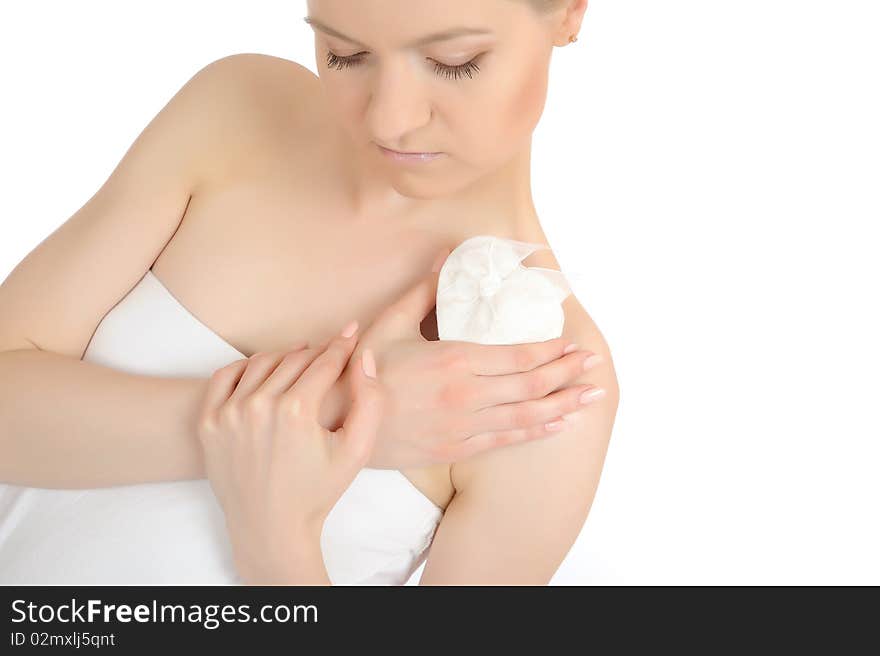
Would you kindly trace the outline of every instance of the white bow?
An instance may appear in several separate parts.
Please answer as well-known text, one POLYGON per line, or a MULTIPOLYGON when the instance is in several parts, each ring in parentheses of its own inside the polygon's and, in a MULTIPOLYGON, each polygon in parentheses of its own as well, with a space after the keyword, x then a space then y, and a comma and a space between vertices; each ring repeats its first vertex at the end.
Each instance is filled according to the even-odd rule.
POLYGON ((547 268, 522 266, 521 261, 536 251, 550 248, 542 244, 524 242, 482 234, 464 241, 447 257, 439 276, 436 310, 439 339, 467 341, 485 344, 513 344, 548 340, 561 336, 564 324, 564 314, 561 303, 572 291, 562 271, 547 268))

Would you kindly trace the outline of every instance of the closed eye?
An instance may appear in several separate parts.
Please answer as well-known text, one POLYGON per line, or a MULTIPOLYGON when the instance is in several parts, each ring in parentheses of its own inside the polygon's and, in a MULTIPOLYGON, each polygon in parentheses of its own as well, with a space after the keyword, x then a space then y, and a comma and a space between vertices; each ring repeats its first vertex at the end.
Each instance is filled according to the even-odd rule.
MULTIPOLYGON (((439 75, 444 76, 448 79, 453 79, 457 80, 466 75, 471 79, 475 73, 479 72, 479 67, 476 62, 478 57, 475 58, 464 64, 456 66, 449 66, 433 60, 435 71, 439 75)), ((343 58, 328 50, 327 57, 327 62, 328 66, 340 70, 361 64, 366 53, 358 53, 343 58)))

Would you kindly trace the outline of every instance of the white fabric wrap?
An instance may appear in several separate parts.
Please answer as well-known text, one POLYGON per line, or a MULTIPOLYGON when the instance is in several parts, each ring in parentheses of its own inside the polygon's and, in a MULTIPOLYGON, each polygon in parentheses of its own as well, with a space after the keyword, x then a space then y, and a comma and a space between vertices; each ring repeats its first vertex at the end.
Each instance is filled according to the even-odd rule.
POLYGON ((440 271, 436 304, 436 313, 439 339, 465 341, 487 344, 514 344, 549 340, 561 336, 564 324, 563 301, 572 291, 562 272, 554 269, 523 266, 520 262, 536 251, 550 248, 546 245, 519 241, 482 234, 466 240, 451 252, 440 271))

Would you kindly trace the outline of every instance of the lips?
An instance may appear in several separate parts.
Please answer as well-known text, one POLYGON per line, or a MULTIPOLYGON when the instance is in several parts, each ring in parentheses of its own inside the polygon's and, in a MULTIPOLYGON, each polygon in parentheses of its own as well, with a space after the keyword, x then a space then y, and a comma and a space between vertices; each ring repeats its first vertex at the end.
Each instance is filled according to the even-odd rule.
POLYGON ((398 154, 403 155, 429 155, 438 154, 438 151, 399 151, 389 148, 377 143, 380 147, 389 152, 398 154))
POLYGON ((390 150, 378 144, 376 144, 382 156, 387 160, 403 166, 419 165, 431 162, 436 161, 444 156, 443 152, 429 153, 402 153, 398 151, 390 150))

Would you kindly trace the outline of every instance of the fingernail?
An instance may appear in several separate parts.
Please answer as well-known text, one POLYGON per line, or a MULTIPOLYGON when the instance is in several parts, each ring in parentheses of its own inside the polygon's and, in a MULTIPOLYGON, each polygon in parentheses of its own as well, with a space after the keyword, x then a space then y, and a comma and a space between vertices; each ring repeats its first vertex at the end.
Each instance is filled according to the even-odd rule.
POLYGON ((358 325, 357 319, 352 321, 346 325, 342 332, 342 337, 349 338, 357 331, 358 325))
POLYGON ((581 404, 587 404, 598 399, 602 398, 605 394, 605 390, 601 388, 593 388, 595 389, 590 389, 581 394, 579 398, 581 404))
POLYGON ((547 431, 556 431, 560 430, 565 426, 565 422, 562 420, 557 420, 555 421, 544 424, 547 431))
POLYGON ((602 356, 597 354, 593 354, 586 358, 583 363, 583 369, 587 370, 595 366, 603 360, 602 356))
POLYGON ((362 356, 362 366, 365 374, 369 377, 375 379, 376 377, 376 366, 374 356, 371 349, 364 349, 362 356))
POLYGON ((573 343, 569 345, 564 349, 563 354, 567 354, 574 351, 578 349, 578 345, 575 343, 573 343))

